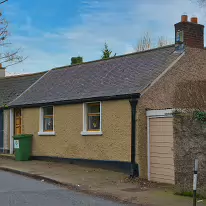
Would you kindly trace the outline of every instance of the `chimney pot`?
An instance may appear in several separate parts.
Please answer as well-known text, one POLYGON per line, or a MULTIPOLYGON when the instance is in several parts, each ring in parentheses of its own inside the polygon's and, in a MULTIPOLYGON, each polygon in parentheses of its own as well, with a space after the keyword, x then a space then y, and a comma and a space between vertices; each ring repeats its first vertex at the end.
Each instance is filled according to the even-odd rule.
POLYGON ((181 22, 188 22, 188 16, 184 14, 184 15, 181 16, 181 22))
POLYGON ((194 23, 198 24, 198 18, 196 17, 192 17, 191 20, 192 23, 194 23))
POLYGON ((198 22, 198 18, 194 16, 192 16, 191 21, 187 21, 187 15, 182 15, 181 20, 181 22, 175 24, 175 42, 177 49, 186 46, 195 48, 199 48, 203 49, 204 47, 204 25, 199 24, 198 22), (181 35, 182 33, 182 37, 181 35))

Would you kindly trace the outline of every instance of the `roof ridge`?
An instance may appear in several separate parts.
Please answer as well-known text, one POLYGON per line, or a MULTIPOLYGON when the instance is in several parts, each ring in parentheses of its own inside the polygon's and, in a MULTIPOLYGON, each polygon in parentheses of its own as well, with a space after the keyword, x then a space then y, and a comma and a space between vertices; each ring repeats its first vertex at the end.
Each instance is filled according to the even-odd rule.
POLYGON ((147 51, 137 52, 116 57, 106 60, 102 60, 94 61, 97 63, 88 62, 81 65, 75 65, 68 67, 59 67, 65 69, 57 69, 52 70, 39 81, 17 99, 7 105, 13 107, 17 106, 22 107, 35 105, 39 107, 48 103, 53 104, 58 101, 66 103, 66 101, 72 103, 77 100, 80 102, 98 100, 103 97, 107 98, 124 94, 130 95, 135 93, 139 93, 158 77, 165 69, 169 67, 174 60, 181 54, 179 53, 175 53, 175 48, 173 44, 165 47, 152 49, 147 51))
POLYGON ((45 73, 49 71, 50 70, 47 70, 45 71, 34 73, 22 74, 18 75, 6 76, 3 78, 0 79, 3 80, 1 79, 15 78, 27 76, 35 76, 36 75, 45 73))
POLYGON ((150 52, 157 50, 159 50, 167 48, 174 46, 176 45, 174 44, 170 44, 172 45, 161 46, 163 47, 158 47, 147 50, 135 52, 130 53, 117 56, 106 59, 101 59, 90 61, 85 62, 73 65, 67 65, 59 67, 56 67, 51 70, 56 70, 60 69, 69 68, 73 67, 87 64, 91 63, 107 61, 114 59, 121 58, 121 57, 130 56, 132 55, 145 53, 150 52))
POLYGON ((10 104, 15 101, 19 98, 24 94, 26 93, 36 84, 45 76, 52 70, 49 70, 46 72, 39 78, 35 81, 32 83, 34 84, 32 84, 18 96, 14 99, 7 104, 10 104))

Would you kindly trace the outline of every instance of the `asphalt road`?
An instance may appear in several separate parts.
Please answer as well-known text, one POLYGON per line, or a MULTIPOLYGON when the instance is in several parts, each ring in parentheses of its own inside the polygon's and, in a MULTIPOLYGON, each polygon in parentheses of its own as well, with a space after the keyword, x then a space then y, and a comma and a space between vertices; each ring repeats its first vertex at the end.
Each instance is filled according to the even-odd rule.
POLYGON ((50 184, 18 175, 2 171, 0 171, 0 205, 3 206, 64 206, 83 205, 94 206, 92 205, 99 206, 113 206, 122 205, 113 202, 98 198, 90 196, 80 193, 72 191, 50 184))

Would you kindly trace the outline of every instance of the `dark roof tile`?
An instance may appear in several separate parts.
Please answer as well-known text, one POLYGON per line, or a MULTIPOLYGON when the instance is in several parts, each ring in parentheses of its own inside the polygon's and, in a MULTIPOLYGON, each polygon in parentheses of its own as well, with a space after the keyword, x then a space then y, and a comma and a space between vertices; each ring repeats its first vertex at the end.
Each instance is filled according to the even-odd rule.
POLYGON ((93 61, 73 66, 68 66, 54 69, 50 71, 36 84, 32 87, 19 98, 12 103, 11 106, 29 105, 47 103, 66 101, 98 97, 122 95, 126 94, 139 93, 161 74, 180 54, 174 53, 174 45, 169 46, 144 52, 140 52, 113 58, 106 60, 93 61))
POLYGON ((40 72, 42 73, 30 74, 22 75, 6 77, 4 78, 0 78, 0 107, 1 107, 6 104, 7 104, 15 99, 23 92, 29 87, 42 76, 46 72, 40 72))

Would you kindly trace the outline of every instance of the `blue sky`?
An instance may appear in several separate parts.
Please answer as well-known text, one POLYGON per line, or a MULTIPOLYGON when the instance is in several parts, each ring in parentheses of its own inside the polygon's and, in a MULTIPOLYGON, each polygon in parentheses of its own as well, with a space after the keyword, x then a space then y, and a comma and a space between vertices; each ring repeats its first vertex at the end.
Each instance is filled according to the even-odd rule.
POLYGON ((9 0, 9 2, 2 6, 2 11, 10 23, 9 28, 11 34, 10 40, 15 48, 23 48, 23 55, 29 57, 22 63, 9 68, 7 72, 14 73, 27 73, 43 71, 59 66, 68 65, 72 56, 81 55, 87 61, 98 59, 101 57, 101 48, 102 50, 105 40, 111 49, 118 55, 133 52, 138 41, 145 32, 149 32, 155 46, 159 36, 165 36, 170 42, 174 42, 174 24, 180 21, 180 17, 183 13, 187 13, 190 17, 194 15, 198 16, 200 24, 205 24, 205 10, 200 8, 193 0, 98 0, 34 0, 36 1, 21 0, 15 1, 9 0))

